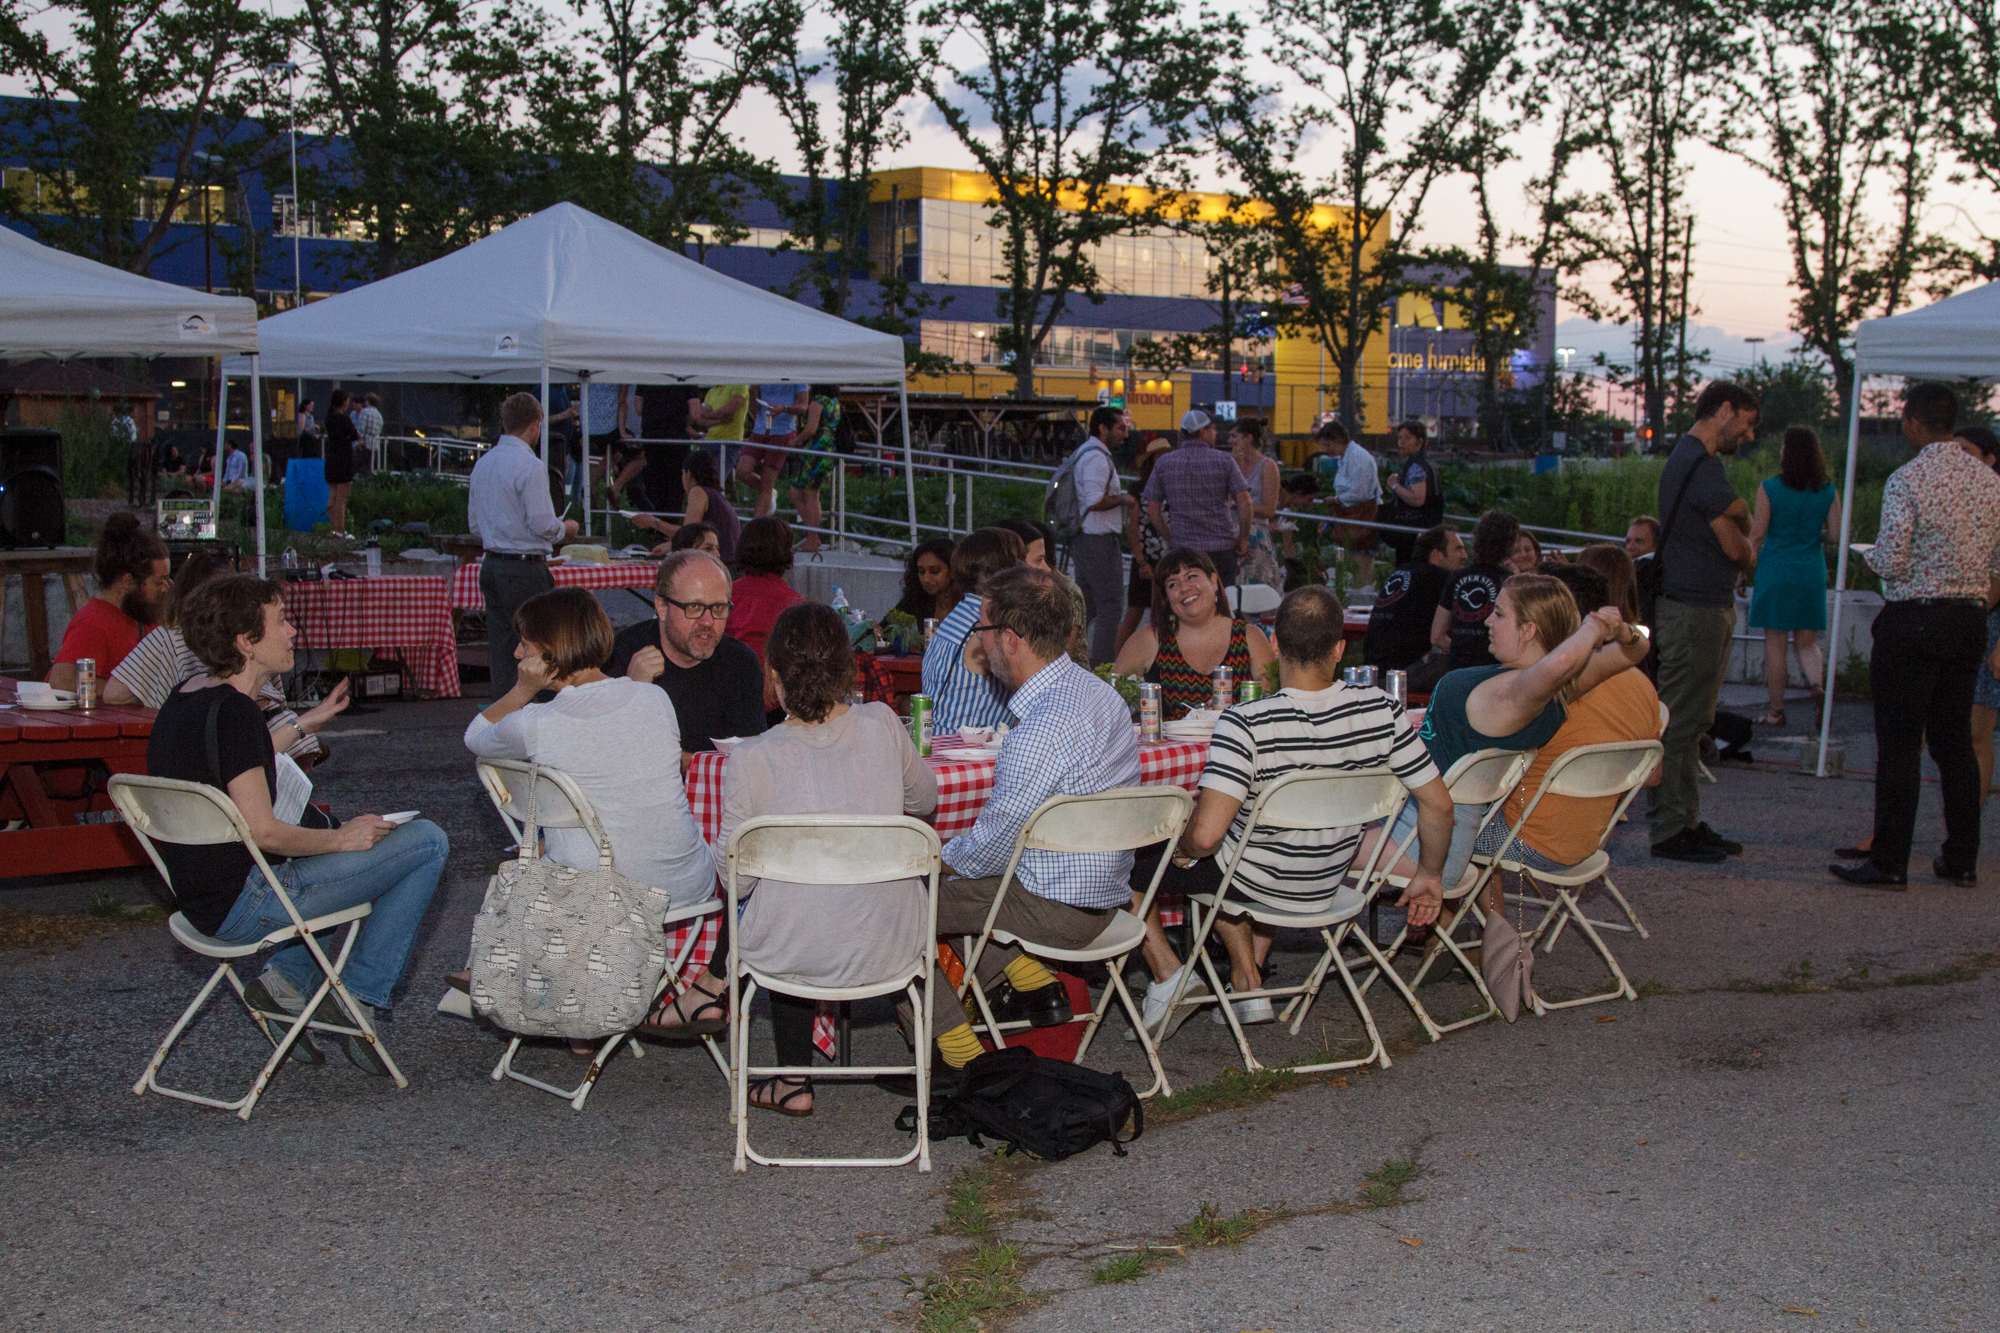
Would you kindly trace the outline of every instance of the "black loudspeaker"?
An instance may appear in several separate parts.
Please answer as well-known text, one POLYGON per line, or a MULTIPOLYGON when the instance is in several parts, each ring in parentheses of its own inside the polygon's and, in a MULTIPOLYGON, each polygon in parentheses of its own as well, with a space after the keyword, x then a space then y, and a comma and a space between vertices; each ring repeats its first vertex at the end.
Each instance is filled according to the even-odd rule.
POLYGON ((66 511, 62 480, 62 438, 56 431, 36 428, 0 429, 0 548, 61 546, 66 537, 66 511))

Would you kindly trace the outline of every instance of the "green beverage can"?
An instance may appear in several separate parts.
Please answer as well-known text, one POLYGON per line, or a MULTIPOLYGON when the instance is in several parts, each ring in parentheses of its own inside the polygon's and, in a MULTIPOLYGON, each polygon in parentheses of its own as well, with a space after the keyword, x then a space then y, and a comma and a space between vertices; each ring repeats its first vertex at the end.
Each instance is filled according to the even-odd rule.
POLYGON ((1238 685, 1236 697, 1238 703, 1246 703, 1255 701, 1264 696, 1260 683, 1250 680, 1245 680, 1238 685))
POLYGON ((929 756, 932 752, 932 716, 934 707, 932 699, 927 695, 919 693, 910 696, 910 732, 913 743, 921 756, 929 756))

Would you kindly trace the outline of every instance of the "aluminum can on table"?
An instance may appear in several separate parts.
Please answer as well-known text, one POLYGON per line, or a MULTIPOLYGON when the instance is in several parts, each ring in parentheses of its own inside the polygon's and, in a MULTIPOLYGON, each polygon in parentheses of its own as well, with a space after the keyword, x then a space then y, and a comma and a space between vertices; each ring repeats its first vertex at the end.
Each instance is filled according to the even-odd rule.
POLYGON ((1246 703, 1253 702, 1263 697, 1263 691, 1261 686, 1257 681, 1246 680, 1237 685, 1236 698, 1237 703, 1246 703))
POLYGON ((1142 742, 1159 742, 1162 737, 1162 687, 1156 683, 1141 683, 1139 688, 1140 738, 1142 742))
POLYGON ((924 647, 927 651, 937 631, 939 622, 936 618, 925 618, 922 623, 922 639, 924 647))
POLYGON ((96 660, 92 658, 80 658, 75 662, 76 678, 76 691, 78 706, 84 710, 94 709, 98 704, 100 696, 100 683, 98 678, 96 660))
POLYGON ((1391 669, 1385 673, 1385 691, 1394 704, 1400 707, 1407 707, 1407 671, 1391 669))
POLYGON ((1362 686, 1373 688, 1378 684, 1378 673, 1377 668, 1371 665, 1364 665, 1355 669, 1359 674, 1359 682, 1362 686))
POLYGON ((933 700, 927 695, 919 693, 910 696, 910 730, 913 743, 921 756, 929 756, 932 752, 932 716, 934 708, 933 700))
POLYGON ((1211 674, 1211 682, 1212 686, 1210 708, 1217 712, 1227 708, 1233 700, 1234 684, 1234 676, 1233 669, 1225 665, 1214 668, 1211 674))

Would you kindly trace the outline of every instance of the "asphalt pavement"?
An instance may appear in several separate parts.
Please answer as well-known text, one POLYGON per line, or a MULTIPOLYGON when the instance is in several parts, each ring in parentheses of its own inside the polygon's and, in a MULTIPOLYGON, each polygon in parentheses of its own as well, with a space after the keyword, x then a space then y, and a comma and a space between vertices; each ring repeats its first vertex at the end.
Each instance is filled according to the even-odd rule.
MULTIPOLYGON (((983 1188, 986 1235, 952 1234, 953 1186, 994 1159, 961 1140, 937 1145, 935 1171, 733 1171, 724 1080, 700 1051, 663 1046, 613 1060, 584 1112, 489 1074, 503 1044, 494 1032, 432 1012, 446 973, 463 964, 470 919, 506 840, 457 737, 479 701, 398 704, 338 722, 320 789, 340 813, 419 806, 451 835, 453 858, 385 1037, 412 1080, 401 1092, 340 1062, 283 1070, 250 1121, 130 1091, 146 1059, 205 974, 155 920, 117 925, 72 947, 0 951, 0 1154, 0 1329, 870 1329, 947 1327, 945 1295, 977 1245, 1006 1263, 1019 1293, 984 1326, 1019 1330, 1622 1329, 2000 1329, 2000 1087, 2000 894, 1990 854, 1978 890, 1937 885, 1926 871, 1940 833, 1935 787, 1926 788, 1911 892, 1891 895, 1832 883, 1825 854, 1869 826, 1868 779, 1817 780, 1774 765, 1718 768, 1704 816, 1749 849, 1720 868, 1652 861, 1637 823, 1614 836, 1614 873, 1650 933, 1609 937, 1644 998, 1471 1027, 1433 1045, 1379 986, 1369 997, 1392 1044, 1393 1067, 1299 1078, 1263 1100, 1156 1120, 1123 1159, 1102 1148, 1061 1163, 1003 1163, 983 1188), (1367 1199, 1364 1178, 1401 1158, 1408 1183, 1367 1199)), ((752 1131, 767 1147, 871 1154, 899 1150, 898 1099, 874 1087, 824 1084, 810 1121, 757 1116, 752 1131)), ((263 1057, 247 1019, 216 1006, 168 1073, 234 1096, 263 1057)), ((1361 1043, 1351 1008, 1329 992, 1296 1039, 1272 1026, 1250 1030, 1266 1064, 1351 1056, 1361 1043)), ((145 877, 0 884, 0 909, 79 914, 94 899, 149 900, 145 877)), ((1224 1029, 1198 1016, 1165 1049, 1176 1089, 1202 1088, 1241 1062, 1224 1029)), ((1572 931, 1535 974, 1553 994, 1596 988, 1603 973, 1572 931)), ((902 1051, 886 1009, 863 1009, 856 1055, 884 1060, 902 1051)), ((1113 1022, 1088 1061, 1138 1078, 1144 1063, 1113 1022)), ((1850 771, 1873 768, 1864 709, 1840 706, 1850 771)), ((1462 1012, 1473 992, 1450 981, 1423 990, 1441 1018, 1462 1012)), ((567 1082, 581 1066, 547 1045, 530 1052, 533 1069, 567 1082)), ((1281 973, 1310 966, 1304 938, 1281 942, 1281 973)))

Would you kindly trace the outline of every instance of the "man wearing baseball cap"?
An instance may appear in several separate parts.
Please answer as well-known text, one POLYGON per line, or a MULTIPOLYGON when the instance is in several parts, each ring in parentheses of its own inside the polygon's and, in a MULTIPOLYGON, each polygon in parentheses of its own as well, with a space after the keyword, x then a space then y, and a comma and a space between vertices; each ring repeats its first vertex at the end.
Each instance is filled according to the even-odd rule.
POLYGON ((1239 557, 1246 553, 1253 515, 1247 482, 1230 454, 1215 449, 1216 427, 1208 412, 1190 408, 1181 419, 1182 444, 1155 467, 1143 493, 1148 520, 1158 530, 1167 532, 1172 546, 1189 548, 1209 554, 1226 585, 1237 583, 1239 557))

